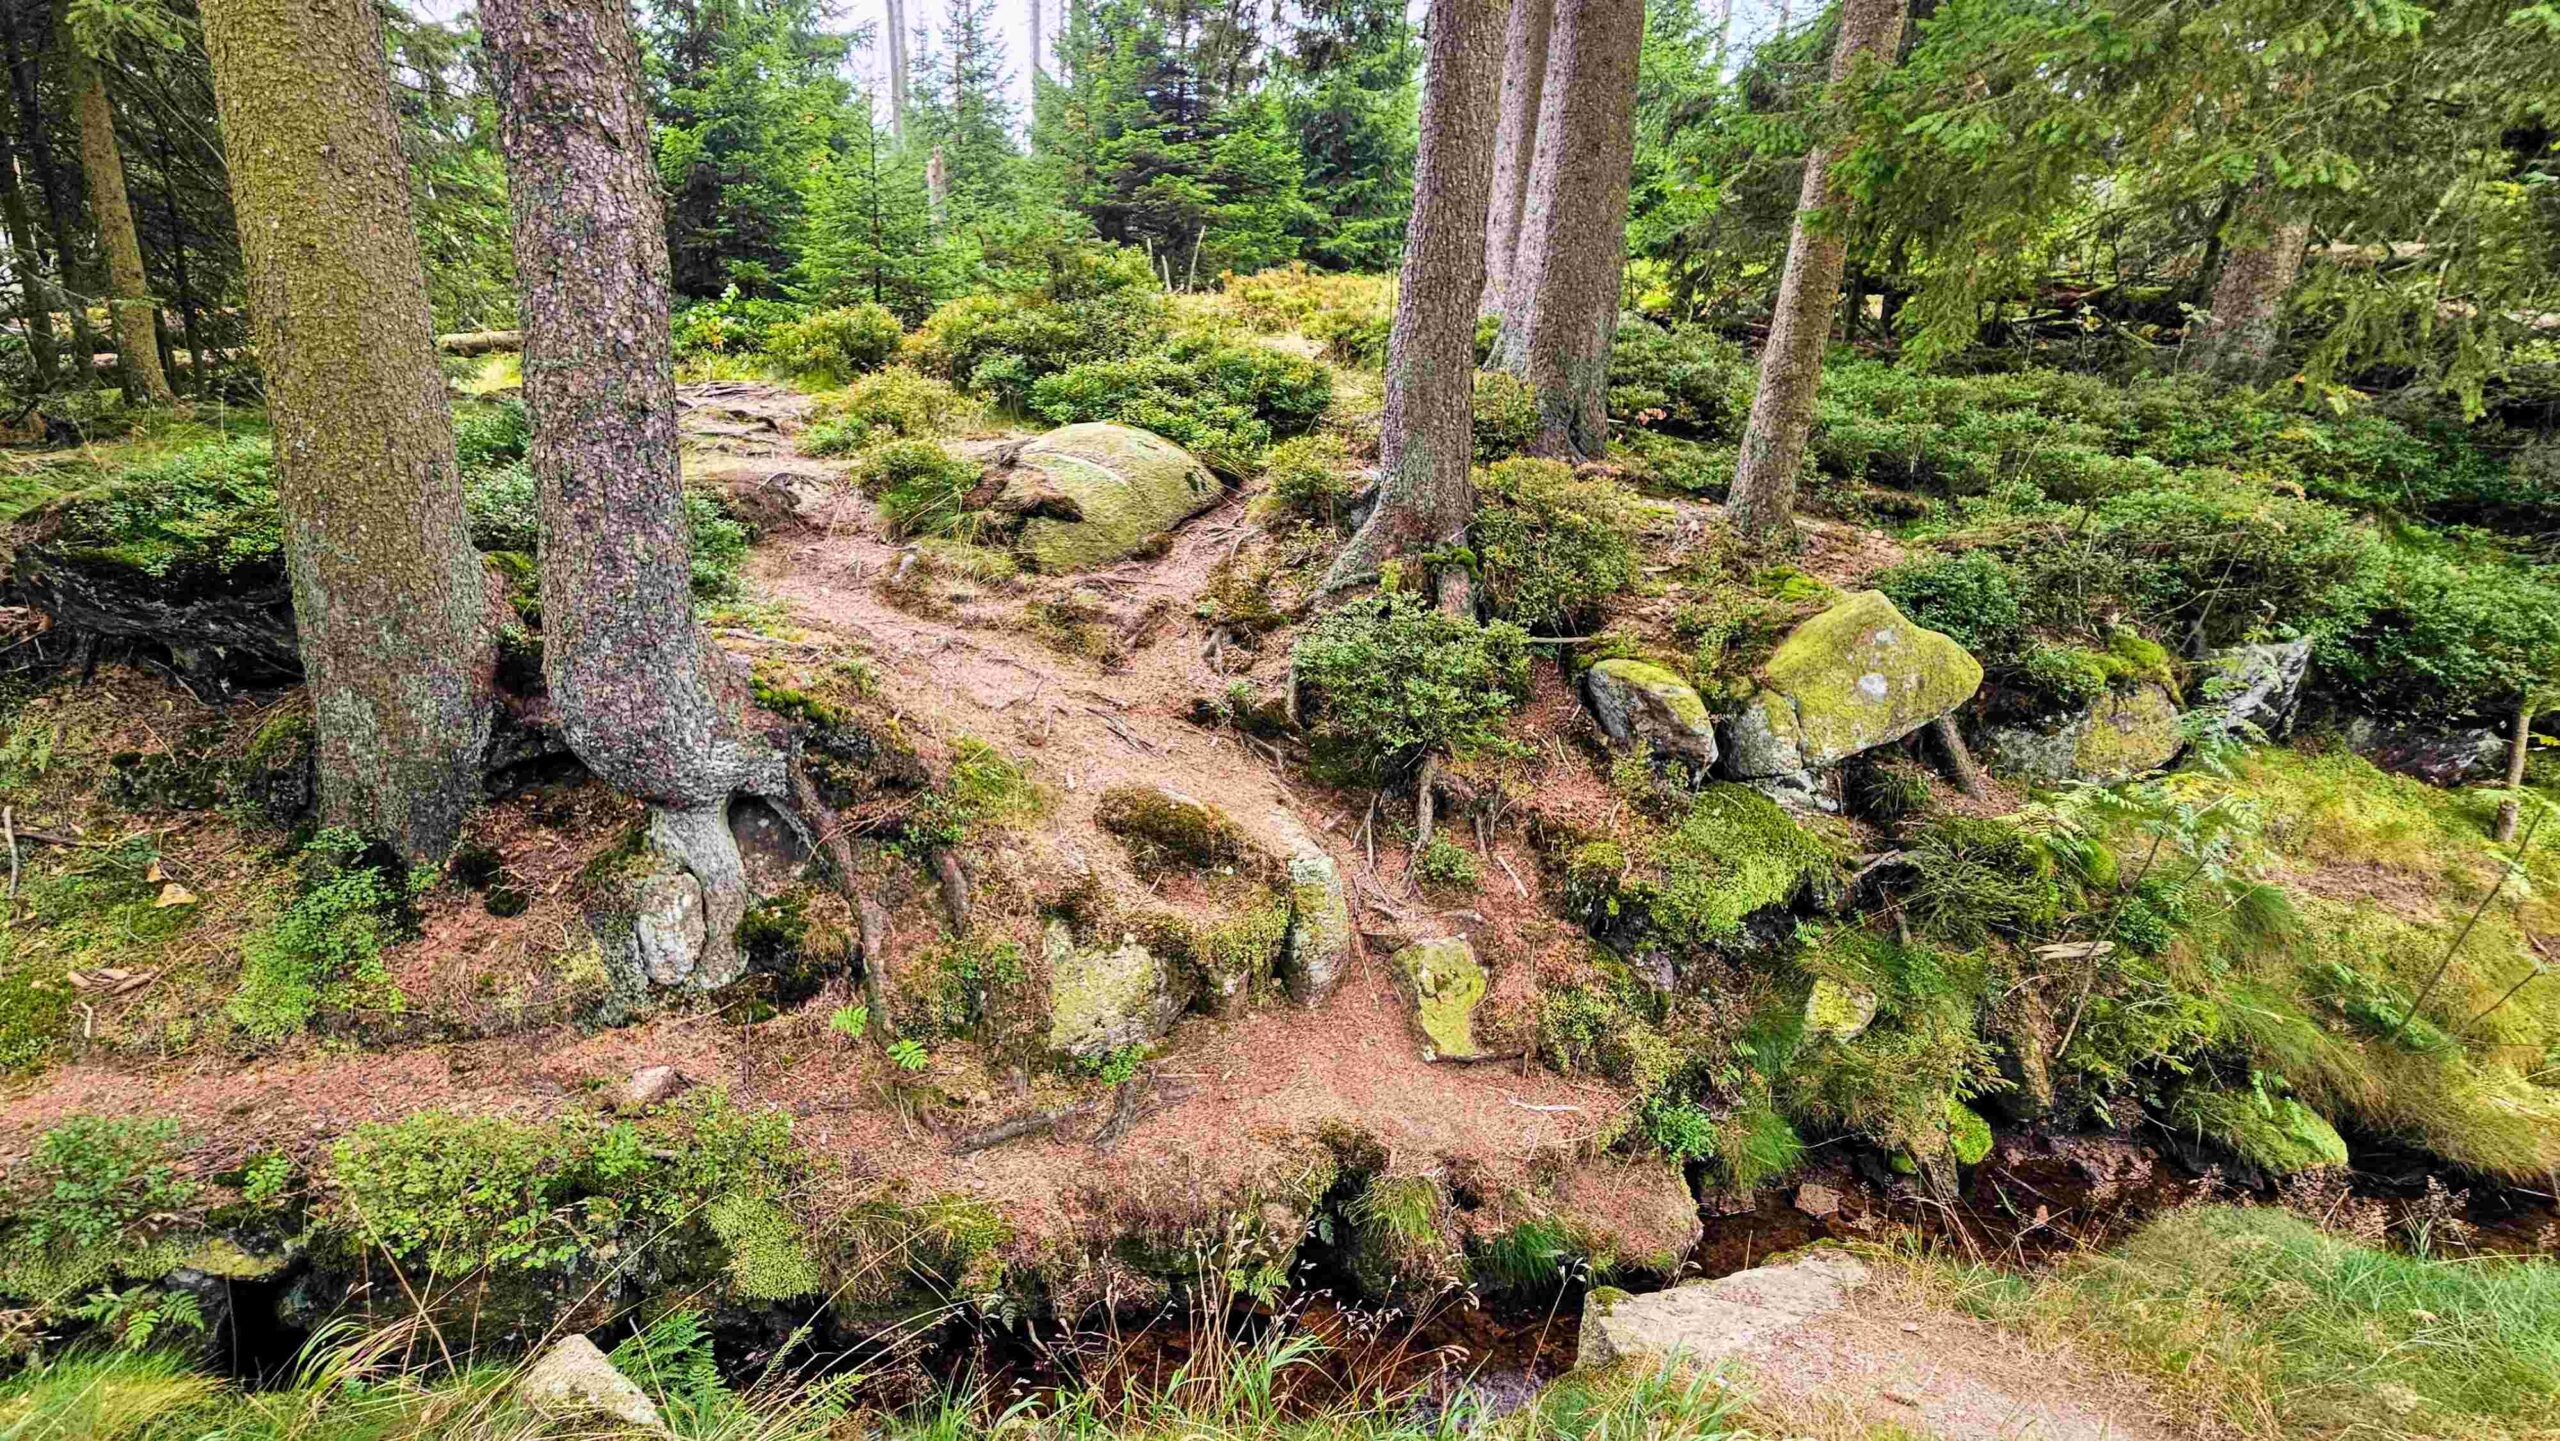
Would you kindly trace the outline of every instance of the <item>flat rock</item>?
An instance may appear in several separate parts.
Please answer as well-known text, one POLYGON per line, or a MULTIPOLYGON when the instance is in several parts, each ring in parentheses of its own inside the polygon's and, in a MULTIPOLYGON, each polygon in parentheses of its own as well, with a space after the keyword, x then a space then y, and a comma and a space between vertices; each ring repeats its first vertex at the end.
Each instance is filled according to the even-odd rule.
POLYGON ((554 1343, 516 1383, 517 1396, 535 1410, 548 1415, 601 1417, 651 1431, 665 1432, 665 1420, 647 1393, 612 1365, 607 1356, 582 1334, 571 1334, 554 1343))
POLYGON ((1703 772, 1718 759, 1714 721, 1696 690, 1666 668, 1631 659, 1619 658, 1601 661, 1585 676, 1585 692, 1602 731, 1615 746, 1641 747, 1656 758, 1680 762, 1703 772))
POLYGON ((1578 1366, 1594 1368, 1622 1358, 1666 1358, 1679 1355, 1704 1366, 1842 1308, 1868 1275, 1862 1262, 1832 1251, 1816 1251, 1797 1260, 1743 1271, 1713 1281, 1699 1281, 1640 1296, 1602 1287, 1594 1289, 1586 1301, 1579 1336, 1578 1366))
POLYGON ((1017 452, 993 505, 997 511, 1026 516, 1018 544, 1040 571, 1056 574, 1108 564, 1134 556, 1157 536, 1218 501, 1224 491, 1207 469, 1180 446, 1146 430, 1096 421, 1060 427, 1030 441, 1017 452))
POLYGON ((1910 622, 1880 591, 1854 594, 1800 625, 1781 642, 1764 669, 1764 688, 1725 728, 1722 765, 1733 778, 1751 780, 1796 776, 1898 739, 1965 704, 1982 684, 1981 664, 1952 638, 1910 622))
POLYGON ((641 1067, 632 1073, 626 1084, 625 1101, 631 1106, 642 1107, 664 1103, 690 1087, 691 1081, 672 1065, 658 1064, 641 1067))

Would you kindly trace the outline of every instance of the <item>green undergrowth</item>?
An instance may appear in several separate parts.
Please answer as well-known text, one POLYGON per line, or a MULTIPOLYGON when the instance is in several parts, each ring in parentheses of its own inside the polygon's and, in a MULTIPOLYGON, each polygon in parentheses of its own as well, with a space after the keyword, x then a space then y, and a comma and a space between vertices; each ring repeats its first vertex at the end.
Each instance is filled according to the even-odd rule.
POLYGON ((2560 1427, 2560 1269, 2546 1260, 2442 1259, 2361 1245, 2278 1210, 2210 1207, 2173 1212, 2109 1252, 2072 1257, 2055 1270, 2031 1278, 1953 1262, 1927 1263, 1967 1310, 2035 1337, 2070 1337, 2086 1354, 2118 1361, 2170 1396, 2251 1441, 2346 1437, 2488 1440, 2548 1436, 2560 1427))
POLYGON ((1287 1326, 1250 1341, 1231 1336, 1170 1373, 1106 1377, 1024 1397, 963 1377, 899 1399, 858 1373, 806 1374, 784 1366, 757 1378, 725 1379, 713 1353, 710 1322, 696 1309, 662 1312, 610 1351, 613 1365, 651 1397, 667 1429, 640 1428, 599 1416, 544 1417, 514 1393, 522 1367, 465 1357, 453 1367, 386 1360, 397 1338, 331 1334, 312 1345, 284 1383, 249 1389, 193 1368, 176 1354, 82 1351, 48 1358, 0 1382, 0 1425, 21 1441, 158 1441, 212 1435, 251 1441, 529 1441, 571 1433, 595 1441, 827 1441, 855 1434, 896 1441, 1086 1441, 1104 1435, 1134 1441, 1445 1441, 1461 1433, 1497 1441, 1745 1441, 1778 1433, 1745 1428, 1746 1392, 1700 1372, 1650 1363, 1571 1373, 1514 1408, 1462 1381, 1452 1395, 1410 1372, 1385 1368, 1361 1349, 1287 1326))
POLYGON ((1318 748, 1318 768, 1343 777, 1374 776, 1432 750, 1466 754, 1497 749, 1506 744, 1500 724, 1518 708, 1527 688, 1529 660, 1524 632, 1506 621, 1478 624, 1446 615, 1411 593, 1391 589, 1331 611, 1301 633, 1292 652, 1297 677, 1314 699, 1309 719, 1318 748))
POLYGON ((292 1035, 323 1014, 401 1011, 406 1001, 383 963, 384 947, 415 928, 408 904, 415 891, 434 879, 428 872, 409 873, 352 831, 332 827, 315 835, 298 856, 290 894, 271 919, 244 938, 239 983, 226 1011, 252 1040, 273 1041, 292 1035))

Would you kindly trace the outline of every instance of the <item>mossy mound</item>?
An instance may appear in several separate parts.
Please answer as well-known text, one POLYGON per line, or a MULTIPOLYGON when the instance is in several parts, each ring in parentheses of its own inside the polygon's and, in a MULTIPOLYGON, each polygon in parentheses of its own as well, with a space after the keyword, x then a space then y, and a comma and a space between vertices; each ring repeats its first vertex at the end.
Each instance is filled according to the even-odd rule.
POLYGON ((1097 805, 1097 822, 1121 839, 1140 874, 1159 874, 1169 870, 1232 871, 1252 859, 1252 849, 1241 830, 1218 808, 1161 786, 1123 786, 1106 791, 1097 805))
POLYGON ((1062 426, 1029 442, 1014 456, 1012 467, 993 503, 995 510, 1025 517, 1018 544, 1041 572, 1056 573, 1085 569, 1130 558, 1156 537, 1215 502, 1223 492, 1212 474, 1180 446, 1148 431, 1117 424, 1096 422, 1062 426))
POLYGON ((1750 948, 1745 922, 1782 911, 1808 893, 1828 887, 1836 868, 1830 849, 1770 800, 1746 786, 1719 782, 1701 788, 1669 826, 1635 825, 1620 837, 1589 841, 1567 860, 1568 880, 1597 933, 1622 953, 1665 952, 1673 970, 1685 959, 1706 951, 1750 948))
POLYGON ((2173 1127, 2219 1146, 2271 1176, 2281 1177, 2316 1168, 2348 1165, 2348 1150, 2338 1131, 2324 1118, 2294 1098, 2190 1086, 2181 1090, 2170 1106, 2168 1120, 2173 1127))
POLYGON ((1045 931, 1044 947, 1049 975, 1050 1023, 1047 1040, 1050 1051, 1078 1060, 1097 1059, 1129 1047, 1150 1044, 1164 1035, 1178 1009, 1167 966, 1134 936, 1124 936, 1116 946, 1078 946, 1066 922, 1053 920, 1045 931))
POLYGON ((1999 727, 1987 732, 1985 748, 1990 765, 2004 773, 2047 782, 2087 780, 2109 785, 2166 766, 2185 746, 2180 707, 2167 685, 2157 681, 2143 681, 2127 691, 2105 693, 2089 707, 2053 724, 1999 727))
POLYGON ((1912 623, 1881 591, 1858 592, 1799 625, 1779 645, 1764 668, 1764 688, 1728 726, 1724 765, 1730 774, 1743 779, 1775 778, 1825 766, 1898 739, 1967 702, 1984 678, 1980 663, 1952 638, 1912 623))

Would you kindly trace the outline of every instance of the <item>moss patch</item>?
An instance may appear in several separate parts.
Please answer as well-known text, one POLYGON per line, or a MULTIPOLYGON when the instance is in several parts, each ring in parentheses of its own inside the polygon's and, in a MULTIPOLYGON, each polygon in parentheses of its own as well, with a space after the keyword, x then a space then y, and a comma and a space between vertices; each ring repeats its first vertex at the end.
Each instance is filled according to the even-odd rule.
POLYGON ((1392 970, 1413 995, 1418 1025, 1437 1056, 1465 1059, 1482 1054, 1473 1032, 1473 1015, 1488 989, 1486 972, 1465 940, 1453 937, 1422 941, 1399 951, 1391 961, 1392 970))

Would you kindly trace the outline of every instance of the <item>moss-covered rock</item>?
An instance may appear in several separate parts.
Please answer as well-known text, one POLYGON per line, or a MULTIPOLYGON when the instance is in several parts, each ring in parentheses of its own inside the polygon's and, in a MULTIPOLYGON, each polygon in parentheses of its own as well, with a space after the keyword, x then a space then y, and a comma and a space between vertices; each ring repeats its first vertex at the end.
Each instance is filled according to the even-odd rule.
POLYGON ((1278 969, 1293 998, 1310 1005, 1331 992, 1354 946, 1353 921, 1341 875, 1333 858, 1292 820, 1281 816, 1275 819, 1276 836, 1285 849, 1284 867, 1289 904, 1289 931, 1278 969))
POLYGON ((1972 1166, 1980 1163, 1991 1151, 1994 1139, 1989 1123, 1985 1118, 1964 1103, 1950 1099, 1947 1105, 1947 1139, 1948 1151, 1959 1165, 1972 1166))
POLYGON ((1434 1055, 1465 1060, 1482 1054, 1473 1032, 1473 1017, 1487 990, 1487 975, 1465 938, 1447 937, 1421 941, 1398 952, 1391 961, 1392 971, 1413 997, 1416 1021, 1434 1055))
POLYGON ((1018 543, 1039 570, 1055 574, 1112 563, 1133 556, 1156 537, 1216 501, 1223 492, 1212 474, 1180 446, 1148 431, 1110 423, 1082 423, 1054 429, 1023 446, 993 503, 995 510, 1025 517, 1018 543))
POLYGON ((2165 683, 2144 680, 2125 692, 2110 692, 2085 710, 2046 724, 1994 727, 1983 736, 1988 764, 2001 773, 2039 781, 2087 780, 2110 784, 2162 767, 2174 759, 2185 744, 2178 704, 2165 683))
POLYGON ((1123 937, 1117 946, 1078 946, 1066 922, 1052 920, 1044 935, 1050 994, 1049 1049, 1075 1059, 1101 1058, 1126 1047, 1149 1044, 1162 1037, 1178 1010, 1167 966, 1134 937, 1123 937))
POLYGON ((1614 746, 1641 747, 1656 757, 1685 764, 1702 772, 1716 762, 1718 751, 1713 718, 1696 690, 1667 669, 1630 658, 1612 658, 1592 667, 1584 682, 1595 718, 1614 746))
POLYGON ((1779 645, 1764 668, 1764 687, 1726 728, 1724 767, 1733 777, 1756 780, 1794 776, 1898 739, 1969 701, 1982 682, 1981 664, 1950 637, 1910 622, 1881 591, 1858 592, 1798 626, 1779 645))
POLYGON ((1175 869, 1199 871, 1233 870, 1247 860, 1250 848, 1242 831, 1218 808, 1161 785, 1117 786, 1103 793, 1095 813, 1102 828, 1121 838, 1134 866, 1144 875, 1175 869))
POLYGON ((2315 1168, 2349 1164, 2348 1150, 2332 1123, 2291 1097, 2272 1097, 2195 1085, 2182 1089, 2170 1105, 2169 1124, 2226 1150, 2271 1176, 2284 1176, 2315 1168))
POLYGON ((1657 985, 1669 986, 1690 960, 1711 952, 1740 953, 1792 935, 1795 925, 1786 910, 1801 897, 1826 894, 1835 881, 1836 862, 1829 848, 1775 803, 1747 786, 1717 782, 1687 798, 1685 811, 1670 825, 1630 824, 1621 838, 1590 841, 1573 852, 1565 864, 1571 899, 1586 911, 1595 934, 1657 985))
POLYGON ((1807 1035, 1842 1040, 1854 1039, 1872 1023, 1880 1007, 1880 997, 1870 988, 1821 977, 1816 979, 1807 1000, 1803 1017, 1807 1035))

